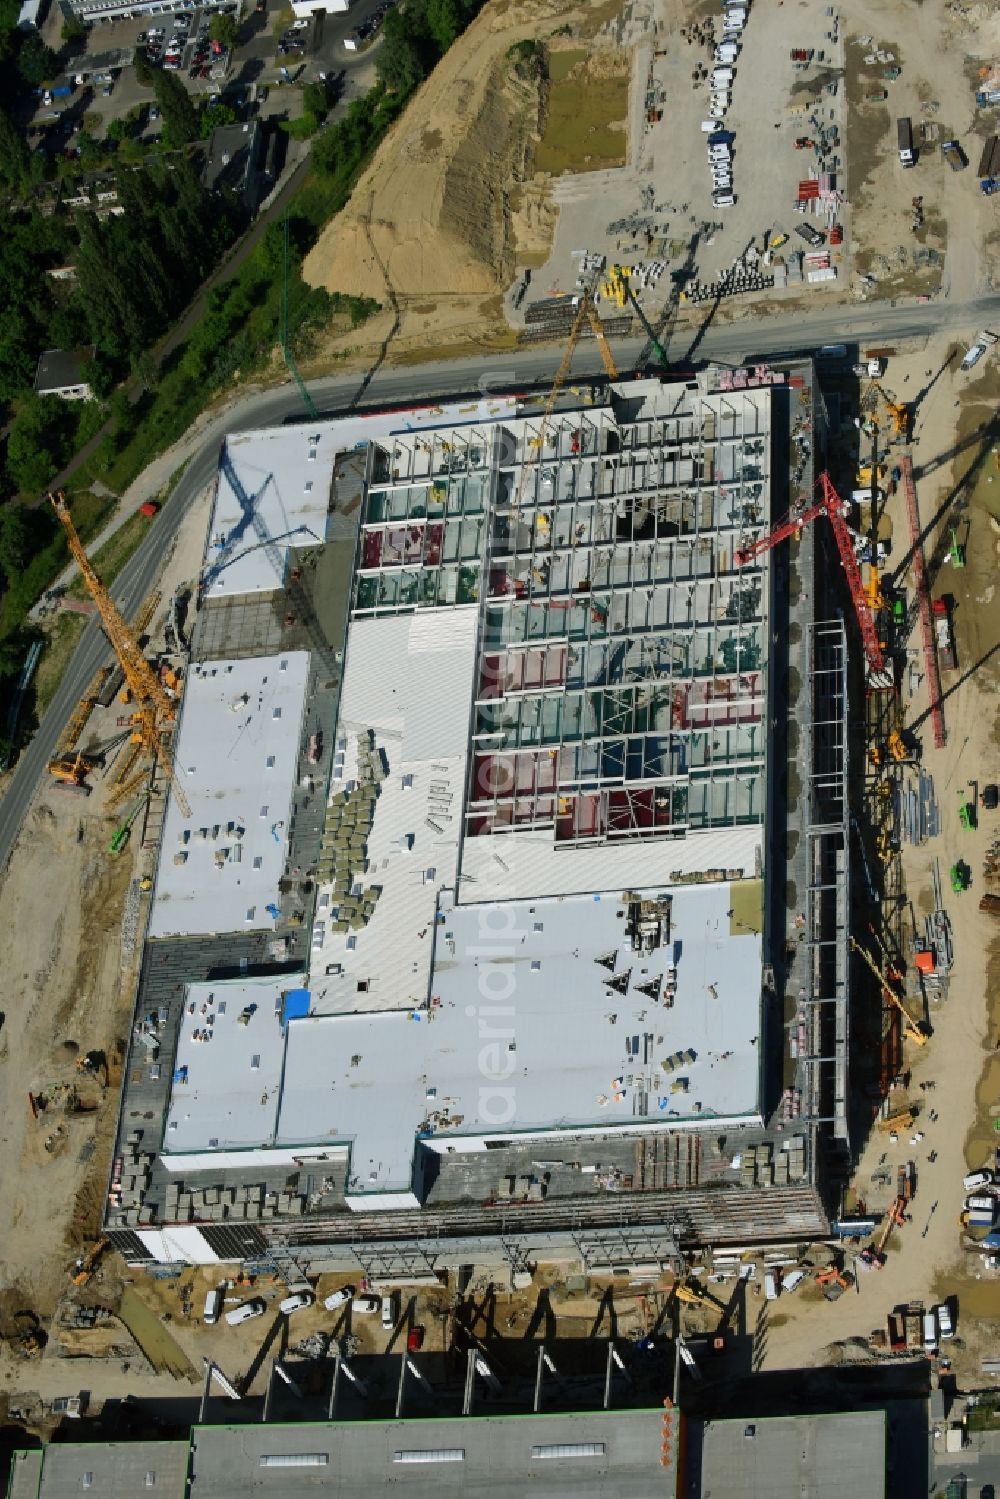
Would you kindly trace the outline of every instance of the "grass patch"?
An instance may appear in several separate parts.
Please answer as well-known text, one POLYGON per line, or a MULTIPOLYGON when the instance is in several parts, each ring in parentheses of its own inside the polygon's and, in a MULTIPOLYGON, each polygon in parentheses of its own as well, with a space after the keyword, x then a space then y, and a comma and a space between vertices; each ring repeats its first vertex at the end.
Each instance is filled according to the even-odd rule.
POLYGON ((549 91, 544 132, 534 154, 534 169, 554 175, 597 170, 620 165, 625 161, 627 136, 624 124, 628 110, 628 72, 593 78, 586 66, 588 55, 584 50, 553 51, 549 56, 549 91))
POLYGON ((978 1396, 978 1403, 967 1412, 967 1421, 968 1429, 972 1431, 983 1431, 1000 1429, 1000 1395, 990 1394, 978 1396))
POLYGON ((731 905, 730 930, 732 936, 749 932, 758 934, 762 931, 763 885, 762 880, 741 880, 733 883, 730 888, 731 905))
MULTIPOLYGON (((141 544, 155 520, 141 515, 138 511, 125 521, 91 559, 96 571, 104 584, 109 587, 141 544)), ((82 579, 78 575, 66 589, 67 596, 81 600, 89 597, 89 593, 82 579)))
POLYGON ((116 501, 113 496, 100 496, 89 491, 73 491, 68 498, 74 525, 84 543, 102 530, 113 512, 116 501))
POLYGON ((45 629, 46 647, 40 659, 34 679, 34 717, 40 721, 50 702, 74 653, 88 621, 84 616, 70 613, 60 613, 49 628, 45 629))
MULTIPOLYGON (((579 35, 589 38, 596 35, 598 31, 621 14, 623 7, 622 0, 603 0, 603 3, 592 3, 586 21, 579 26, 579 35)), ((706 14, 717 11, 715 0, 700 0, 706 14)))

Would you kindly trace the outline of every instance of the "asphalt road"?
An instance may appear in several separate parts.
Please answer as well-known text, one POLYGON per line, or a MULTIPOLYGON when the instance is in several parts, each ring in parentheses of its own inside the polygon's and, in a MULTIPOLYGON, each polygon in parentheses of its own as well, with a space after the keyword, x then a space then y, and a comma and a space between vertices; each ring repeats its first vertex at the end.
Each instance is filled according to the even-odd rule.
MULTIPOLYGON (((881 343, 951 331, 970 340, 979 326, 1000 316, 1000 295, 993 294, 964 305, 946 303, 860 305, 704 327, 703 331, 676 330, 667 349, 677 366, 711 359, 738 365, 751 356, 813 350, 826 343, 881 343)), ((551 346, 403 369, 388 367, 378 370, 365 389, 363 405, 418 404, 429 398, 540 385, 553 376, 562 354, 560 347, 551 346)), ((110 659, 110 649, 96 621, 89 622, 60 684, 31 742, 23 750, 7 793, 0 804, 0 869, 5 868, 36 788, 69 717, 97 669, 110 659)), ((221 429, 209 434, 143 543, 119 576, 112 593, 127 617, 135 611, 156 580, 161 559, 196 496, 215 475, 221 429)), ((296 387, 290 383, 249 397, 224 422, 227 431, 277 424, 290 416, 304 415, 296 387)), ((339 376, 310 383, 310 393, 319 410, 333 413, 354 404, 359 390, 358 377, 339 376)), ((588 342, 580 345, 574 358, 573 375, 595 376, 602 371, 597 347, 588 342)), ((617 341, 613 351, 623 371, 640 355, 644 340, 617 341)))

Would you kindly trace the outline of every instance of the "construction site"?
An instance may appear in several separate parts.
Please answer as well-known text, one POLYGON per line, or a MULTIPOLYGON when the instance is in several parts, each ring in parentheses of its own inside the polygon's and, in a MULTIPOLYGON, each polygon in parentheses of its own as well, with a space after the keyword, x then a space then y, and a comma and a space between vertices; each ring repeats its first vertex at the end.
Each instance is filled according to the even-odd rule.
MULTIPOLYGON (((223 445, 188 610, 171 603, 161 652, 139 643, 158 598, 128 626, 89 564, 62 499, 53 500, 118 660, 87 691, 49 768, 55 784, 112 814, 108 857, 134 854, 126 912, 135 984, 130 1036, 118 1055, 79 1054, 74 1087, 119 1103, 99 1239, 78 1258, 52 1347, 31 1321, 8 1334, 28 1355, 118 1357, 195 1374, 191 1350, 152 1351, 141 1301, 196 1326, 198 1297, 226 1274, 233 1308, 302 1293, 302 1358, 348 1348, 322 1316, 345 1276, 381 1291, 411 1287, 406 1319, 442 1318, 443 1348, 480 1338, 498 1295, 513 1328, 542 1296, 566 1334, 617 1288, 616 1322, 635 1335, 753 1344, 757 1294, 813 1318, 889 1261, 923 1178, 913 1157, 929 1107, 915 1078, 948 993, 956 946, 948 908, 965 883, 957 866, 936 877, 922 922, 906 895, 901 853, 936 836, 941 813, 919 739, 944 737, 942 672, 954 669, 930 587, 943 558, 923 555, 911 453, 913 409, 889 387, 885 349, 826 373, 809 361, 706 370, 693 381, 619 376, 599 325, 608 378, 583 390, 566 384, 578 336, 595 311, 583 298, 555 384, 536 396, 375 412, 240 434, 223 445), (116 1315, 94 1290, 115 1280, 109 1248, 147 1288, 116 1315), (893 582, 887 561, 900 512, 910 540, 912 593, 893 582), (87 736, 92 715, 115 714, 115 690, 129 705, 102 751, 87 736), (880 1161, 862 1192, 862 1164, 874 1143, 902 1141, 899 1169, 880 1161), (918 676, 927 679, 924 735, 902 710, 918 676)), ((377 1330, 358 1317, 348 1341, 357 1354, 378 1353, 377 1330)), ((968 1233, 973 1253, 996 1207, 989 1188, 968 1233)), ((914 1349, 889 1323, 869 1356, 914 1349)), ((59 1099, 42 1088, 28 1099, 43 1127, 59 1099)), ((943 557, 960 569, 963 545, 952 528, 943 557)), ((253 1327, 225 1330, 248 1349, 251 1388, 253 1327)))
MULTIPOLYGON (((83 1377, 98 1398, 130 1377, 150 1395, 172 1380, 237 1397, 287 1401, 290 1415, 424 1413, 430 1388, 449 1411, 632 1403, 767 1367, 918 1360, 971 1381, 990 1361, 1000 1256, 1000 1165, 994 919, 999 906, 993 593, 998 537, 994 335, 983 329, 963 357, 951 334, 839 344, 739 364, 671 357, 671 340, 702 301, 708 317, 746 297, 832 296, 833 267, 865 298, 873 291, 851 232, 873 203, 877 170, 828 182, 858 101, 814 55, 826 36, 891 70, 888 43, 815 16, 812 57, 789 59, 793 91, 805 80, 831 116, 813 129, 817 190, 799 201, 828 237, 825 267, 772 231, 737 265, 711 227, 670 238, 658 198, 623 208, 601 237, 584 236, 584 212, 617 213, 661 137, 657 89, 629 93, 628 163, 560 178, 560 226, 532 273, 508 283, 509 314, 525 343, 561 340, 556 378, 509 395, 473 394, 318 415, 303 385, 304 417, 226 435, 216 471, 150 595, 128 611, 111 601, 58 494, 51 499, 112 652, 69 718, 2 890, 9 926, 27 931, 11 987, 30 1024, 0 1035, 4 1096, 15 1160, 0 1200, 13 1244, 0 1309, 3 1371, 29 1422, 45 1430, 50 1398, 83 1377), (604 376, 577 375, 583 338, 596 345, 604 376), (53 910, 52 937, 26 935, 36 909, 53 910), (670 1376, 640 1357, 659 1346, 674 1358, 670 1376), (641 329, 639 357, 619 351, 641 329)), ((373 226, 395 280, 409 352, 441 332, 386 211, 373 226)), ((757 5, 745 22, 762 49, 781 17, 757 5)), ((493 295, 471 262, 462 296, 493 295)), ((647 37, 650 70, 677 68, 647 37)), ((362 281, 380 256, 357 251, 362 281)))

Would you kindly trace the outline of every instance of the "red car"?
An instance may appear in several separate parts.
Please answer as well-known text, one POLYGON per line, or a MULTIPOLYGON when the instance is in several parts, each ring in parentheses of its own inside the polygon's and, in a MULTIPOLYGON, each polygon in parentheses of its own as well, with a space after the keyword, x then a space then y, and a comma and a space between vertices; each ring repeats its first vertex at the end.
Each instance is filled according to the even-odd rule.
POLYGON ((411 1328, 408 1333, 407 1338, 407 1352, 413 1352, 419 1351, 422 1347, 425 1331, 424 1327, 419 1325, 411 1328))

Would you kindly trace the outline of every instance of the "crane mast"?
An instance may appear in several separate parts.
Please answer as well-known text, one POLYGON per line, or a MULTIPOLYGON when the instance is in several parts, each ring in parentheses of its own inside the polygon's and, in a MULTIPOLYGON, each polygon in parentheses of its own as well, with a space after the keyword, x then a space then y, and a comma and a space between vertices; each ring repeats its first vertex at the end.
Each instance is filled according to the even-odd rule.
POLYGON ((66 533, 69 547, 98 611, 103 627, 123 671, 129 689, 139 705, 150 703, 160 719, 172 722, 176 715, 177 703, 165 689, 148 663, 136 638, 93 567, 74 526, 62 492, 48 497, 66 533))
MULTIPOLYGON (((159 760, 172 784, 176 800, 185 818, 191 815, 190 804, 176 777, 170 752, 161 741, 162 730, 174 722, 177 714, 177 700, 164 686, 146 659, 135 633, 129 627, 94 568, 77 533, 63 493, 49 494, 50 502, 65 531, 69 547, 96 607, 107 637, 122 668, 126 685, 137 706, 132 716, 131 739, 151 761, 159 760)), ((136 782, 128 781, 127 788, 129 792, 135 789, 136 782)))
POLYGON ((831 525, 855 611, 871 676, 877 678, 885 672, 885 659, 879 640, 875 620, 856 557, 851 532, 845 519, 846 504, 840 497, 828 475, 824 471, 817 480, 818 498, 799 512, 789 515, 768 533, 737 549, 733 557, 737 567, 742 567, 770 550, 790 536, 799 534, 807 525, 825 513, 831 525))
MULTIPOLYGON (((541 458, 547 429, 560 391, 570 371, 573 354, 582 332, 584 320, 588 321, 598 346, 604 368, 609 379, 614 380, 618 378, 618 372, 598 314, 593 304, 589 290, 585 290, 580 297, 564 354, 544 405, 538 437, 535 441, 541 458)), ((521 467, 519 483, 512 507, 515 515, 519 513, 530 466, 525 462, 521 467)))

